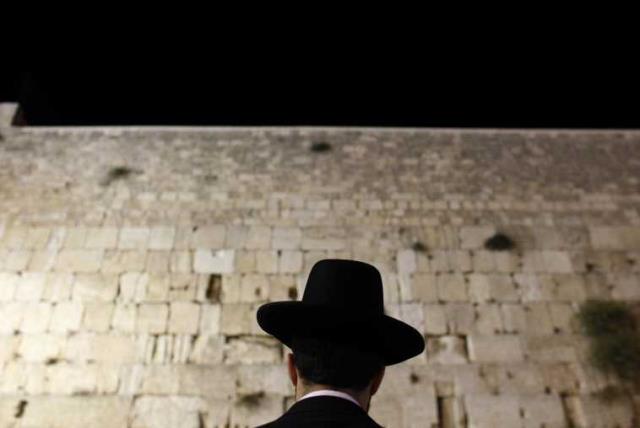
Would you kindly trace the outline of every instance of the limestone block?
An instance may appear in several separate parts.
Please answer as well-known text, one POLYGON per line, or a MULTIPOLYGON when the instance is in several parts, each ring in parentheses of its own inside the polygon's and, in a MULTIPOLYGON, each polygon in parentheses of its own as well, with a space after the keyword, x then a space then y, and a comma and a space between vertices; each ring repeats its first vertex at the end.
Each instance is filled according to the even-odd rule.
POLYGON ((300 295, 301 295, 297 287, 296 279, 296 275, 288 274, 283 274, 279 275, 270 275, 268 279, 269 285, 268 300, 272 301, 291 300, 297 300, 300 295))
POLYGON ((284 410, 284 397, 278 395, 262 394, 254 394, 246 397, 242 396, 237 398, 231 410, 230 426, 245 426, 254 427, 274 420, 281 416, 284 410))
POLYGON ((242 365, 238 366, 237 385, 237 391, 238 395, 246 395, 258 393, 262 391, 267 394, 278 394, 284 396, 288 396, 293 395, 293 388, 287 374, 287 370, 285 364, 281 363, 279 364, 260 364, 242 365))
POLYGON ((234 268, 234 272, 239 273, 254 273, 256 270, 256 252, 248 250, 236 250, 234 260, 235 265, 234 268))
POLYGON ((573 268, 571 260, 568 252, 564 251, 559 251, 547 250, 541 252, 542 261, 545 272, 556 273, 573 273, 573 268))
POLYGON ((20 329, 24 333, 42 333, 47 330, 51 316, 52 310, 50 303, 34 302, 29 302, 24 305, 24 313, 20 329))
POLYGON ((128 250, 145 250, 148 248, 150 237, 150 229, 146 228, 125 227, 121 229, 119 233, 118 246, 119 249, 128 250))
POLYGON ((56 272, 48 272, 46 275, 42 299, 46 301, 58 302, 62 302, 70 299, 72 294, 72 287, 74 279, 74 274, 70 273, 56 272))
POLYGON ((65 363, 60 363, 46 366, 46 380, 47 378, 46 392, 50 394, 59 395, 89 395, 96 392, 98 371, 95 365, 73 365, 65 363))
POLYGON ((519 270, 519 260, 518 255, 512 252, 507 252, 501 251, 499 252, 495 252, 494 256, 496 271, 502 273, 513 273, 519 270))
POLYGON ((464 335, 469 334, 473 332, 476 318, 475 310, 473 304, 463 303, 449 303, 443 306, 447 320, 448 331, 453 334, 464 335))
POLYGON ((277 273, 278 271, 279 258, 277 250, 260 250, 256 252, 256 266, 257 272, 262 274, 277 273))
POLYGON ((196 334, 198 330, 200 318, 200 305, 187 302, 172 302, 170 305, 168 330, 170 333, 187 334, 196 334))
POLYGON ((553 300, 555 285, 550 276, 530 274, 514 274, 514 282, 518 286, 523 302, 542 301, 548 301, 553 300))
POLYGON ((167 304, 157 303, 143 303, 138 308, 138 318, 136 326, 136 331, 140 333, 144 333, 161 334, 167 332, 167 324, 169 317, 169 307, 167 304))
POLYGON ((219 250, 215 251, 207 250, 196 250, 194 257, 194 271, 197 273, 220 273, 218 274, 232 273, 234 264, 234 250, 219 250))
POLYGON ((499 302, 516 302, 520 300, 520 292, 516 286, 516 284, 511 276, 506 274, 490 274, 488 277, 491 300, 499 302))
POLYGON ((193 233, 190 249, 196 249, 194 250, 205 249, 211 250, 216 249, 223 249, 226 238, 226 226, 221 224, 217 225, 210 225, 197 227, 193 233))
MULTIPOLYGON (((168 275, 158 274, 148 274, 148 281, 145 286, 144 299, 145 302, 164 302, 168 301, 169 292, 171 283, 171 279, 168 275)), ((144 277, 140 279, 144 282, 144 277)))
POLYGON ((26 227, 20 226, 16 226, 12 227, 7 227, 2 238, 1 245, 9 249, 24 249, 28 231, 26 227))
POLYGON ((172 428, 176 427, 189 428, 201 428, 201 414, 206 408, 204 400, 199 397, 180 397, 176 396, 168 397, 142 396, 135 399, 133 410, 133 420, 130 426, 133 428, 172 428))
POLYGON ((396 259, 396 268, 398 273, 408 273, 410 274, 416 272, 417 269, 416 252, 412 250, 408 249, 404 249, 397 252, 396 259))
MULTIPOLYGON (((238 300, 240 302, 249 302, 264 301, 269 294, 270 285, 269 282, 268 277, 262 274, 247 274, 240 277, 240 282, 238 300)), ((224 290, 228 289, 223 284, 224 290)))
POLYGON ((145 271, 149 273, 156 274, 166 274, 169 272, 170 256, 170 251, 165 251, 154 250, 148 252, 147 255, 145 271))
POLYGON ((196 295, 199 277, 198 275, 186 273, 173 273, 169 275, 170 281, 170 288, 168 297, 169 301, 192 301, 196 299, 196 295))
POLYGON ((146 264, 147 254, 147 250, 121 250, 107 250, 105 252, 101 267, 101 272, 106 273, 114 273, 135 272, 144 271, 146 264))
POLYGON ((24 272, 19 277, 18 275, 14 299, 18 301, 36 301, 40 300, 43 294, 46 278, 46 274, 41 272, 24 272))
POLYGON ((298 274, 302 272, 303 264, 303 256, 301 251, 295 250, 282 250, 280 253, 278 269, 278 272, 283 273, 298 274))
POLYGON ((8 362, 14 358, 14 352, 17 350, 19 342, 19 337, 12 335, 0 335, 0 367, 2 367, 8 362))
POLYGON ((76 272, 87 273, 98 272, 100 268, 104 254, 104 250, 88 250, 64 249, 59 252, 56 262, 55 270, 61 272, 76 272))
POLYGON ((131 364, 140 361, 143 357, 143 352, 136 340, 136 336, 119 334, 114 332, 106 334, 80 333, 75 335, 69 336, 63 354, 63 358, 74 363, 86 363, 95 362, 99 364, 117 365, 122 364, 131 364))
POLYGON ((59 302, 54 306, 49 328, 50 331, 57 333, 62 333, 75 332, 80 330, 84 308, 82 302, 72 301, 67 302, 59 302))
POLYGON ((437 302, 438 300, 437 277, 435 274, 425 273, 413 273, 410 278, 411 284, 411 295, 414 299, 424 303, 437 302))
POLYGON ((223 360, 225 344, 225 340, 223 336, 221 336, 210 334, 203 334, 196 337, 191 353, 189 357, 189 362, 197 364, 221 364, 223 360))
POLYGON ((192 257, 192 253, 188 251, 174 251, 170 253, 169 268, 170 272, 175 273, 191 273, 193 264, 192 257))
POLYGON ((21 424, 26 427, 53 427, 80 428, 95 425, 96 421, 100 421, 100 428, 121 428, 126 426, 131 403, 130 399, 113 396, 78 396, 74 397, 54 396, 37 396, 29 398, 27 410, 21 419, 21 424))
MULTIPOLYGON (((21 361, 13 361, 8 363, 3 369, 3 375, 0 379, 0 391, 4 394, 10 394, 23 393, 27 388, 28 375, 30 363, 29 365, 21 361)), ((30 391, 34 391, 37 388, 29 388, 30 391)), ((40 380, 41 386, 44 383, 40 380)))
POLYGON ((594 226, 589 228, 592 248, 599 250, 636 250, 640 249, 640 228, 631 226, 594 226))
POLYGON ((27 362, 41 363, 52 359, 56 359, 60 357, 65 342, 62 336, 46 334, 26 334, 22 336, 18 351, 22 359, 27 362))
POLYGON ((149 250, 172 250, 176 233, 175 228, 171 227, 154 227, 150 229, 149 246, 149 250))
POLYGON ((496 271, 495 255, 493 251, 481 250, 473 250, 471 255, 472 269, 474 272, 483 273, 493 272, 496 271))
POLYGON ((543 394, 535 395, 528 394, 519 396, 520 402, 520 406, 522 410, 522 420, 524 428, 538 428, 542 426, 552 428, 562 428, 566 427, 566 421, 561 399, 559 396, 543 394))
POLYGON ((521 304, 517 304, 506 303, 501 305, 501 314, 505 333, 522 333, 526 331, 527 326, 524 308, 521 304))
POLYGON ((118 300, 125 302, 140 302, 144 300, 150 279, 149 273, 127 272, 119 276, 119 289, 118 300))
POLYGON ((424 304, 423 308, 424 312, 424 332, 429 335, 442 335, 447 334, 447 322, 444 310, 442 306, 438 304, 424 304))
POLYGON ((34 251, 31 255, 26 269, 30 271, 48 272, 54 269, 57 257, 58 250, 44 250, 34 251))
POLYGON ((485 379, 491 379, 491 383, 495 382, 496 391, 502 394, 511 394, 515 395, 522 394, 543 394, 545 391, 545 384, 540 373, 540 367, 536 364, 525 362, 516 362, 512 363, 489 364, 481 366, 482 373, 485 379))
POLYGON ((523 306, 525 317, 525 329, 524 333, 528 335, 550 335, 554 333, 550 315, 547 304, 544 302, 532 302, 524 305, 523 306))
POLYGON ((467 364, 468 362, 465 340, 463 337, 455 336, 443 336, 439 337, 429 338, 427 341, 427 355, 430 364, 467 364))
POLYGON ((137 309, 135 304, 131 303, 117 303, 114 308, 113 317, 111 325, 113 330, 122 333, 132 333, 136 331, 136 315, 137 309))
POLYGON ((243 248, 249 249, 256 250, 268 250, 271 246, 272 232, 272 228, 268 226, 253 225, 249 227, 247 234, 247 238, 243 248))
POLYGON ((577 356, 575 339, 568 335, 552 335, 550 336, 523 336, 523 348, 529 360, 537 362, 560 362, 573 363, 578 361, 577 356))
POLYGON ((554 332, 561 333, 579 333, 579 324, 576 316, 576 311, 571 303, 549 303, 548 307, 554 332))
POLYGON ((49 240, 51 233, 51 229, 42 227, 37 227, 33 228, 27 228, 27 234, 23 243, 23 248, 35 250, 41 250, 45 248, 49 240))
POLYGON ((4 264, 3 269, 11 272, 24 271, 28 266, 32 255, 32 251, 26 250, 9 250, 3 263, 4 264))
POLYGON ((464 397, 465 407, 467 411, 468 423, 469 427, 496 427, 500 426, 509 427, 517 427, 521 426, 519 410, 519 400, 517 396, 503 395, 475 394, 469 394, 464 397))
POLYGON ((555 283, 554 296, 554 300, 569 302, 581 302, 586 300, 586 286, 585 281, 582 275, 570 274, 556 274, 551 276, 551 280, 555 283))
POLYGON ((0 302, 10 301, 13 300, 17 284, 20 278, 18 274, 14 273, 4 272, 0 272, 0 302))
POLYGON ((221 333, 227 335, 251 334, 255 315, 255 309, 251 304, 245 303, 241 303, 235 304, 233 303, 223 304, 221 310, 221 333))
POLYGON ((113 303, 107 302, 92 301, 83 303, 85 309, 82 321, 82 331, 93 332, 105 332, 109 329, 115 305, 113 303))
POLYGON ((200 325, 199 330, 200 334, 204 334, 215 335, 219 334, 220 330, 221 304, 201 304, 201 310, 200 325))
POLYGON ((482 363, 491 363, 514 362, 523 361, 524 356, 519 336, 513 335, 506 335, 484 336, 474 334, 467 337, 467 344, 470 360, 482 363))
POLYGON ((484 248, 484 242, 496 232, 495 226, 466 226, 460 228, 460 244, 462 249, 475 249, 484 248))
POLYGON ((634 410, 628 399, 612 400, 609 403, 594 395, 579 395, 581 403, 578 409, 578 419, 587 422, 584 426, 613 428, 614 427, 633 427, 637 421, 637 416, 634 415, 634 410))
POLYGON ((490 279, 489 275, 483 274, 477 274, 473 273, 466 276, 468 284, 469 297, 471 302, 477 303, 481 303, 488 302, 491 298, 491 286, 490 279))
POLYGON ((467 286, 464 275, 460 273, 453 274, 441 274, 436 277, 436 286, 439 299, 446 302, 459 302, 468 301, 469 297, 468 295, 467 286))
POLYGON ((224 362, 227 364, 254 364, 277 363, 281 361, 281 344, 272 338, 262 337, 244 337, 242 338, 230 338, 225 345, 224 354, 224 362))
POLYGON ((475 323, 473 331, 480 335, 485 335, 498 334, 503 331, 502 320, 501 315, 500 306, 495 304, 480 304, 475 307, 476 315, 475 323))
POLYGON ((21 325, 25 310, 26 303, 20 302, 4 302, 0 304, 0 318, 2 321, 0 324, 0 334, 13 334, 18 331, 21 325))
MULTIPOLYGON (((583 375, 584 371, 580 370, 579 365, 572 363, 538 363, 537 365, 541 380, 544 386, 552 392, 556 394, 576 394, 583 390, 587 389, 587 385, 583 383, 583 375)), ((593 377, 589 376, 592 381, 593 377)))
POLYGON ((112 227, 106 227, 104 228, 88 228, 87 231, 86 238, 84 246, 89 249, 112 249, 117 246, 119 229, 112 227))
POLYGON ((75 281, 73 285, 73 299, 83 301, 111 301, 115 299, 118 289, 118 276, 114 274, 107 274, 97 273, 93 274, 85 273, 80 273, 75 275, 75 281))
POLYGON ((61 248, 72 249, 77 249, 84 248, 84 245, 87 238, 87 227, 73 227, 65 229, 64 241, 61 248))
POLYGON ((613 287, 612 294, 614 299, 632 301, 640 301, 640 275, 636 274, 616 274, 607 276, 613 287))
POLYGON ((299 249, 302 241, 302 232, 300 228, 277 226, 273 228, 271 246, 273 249, 290 250, 299 249))

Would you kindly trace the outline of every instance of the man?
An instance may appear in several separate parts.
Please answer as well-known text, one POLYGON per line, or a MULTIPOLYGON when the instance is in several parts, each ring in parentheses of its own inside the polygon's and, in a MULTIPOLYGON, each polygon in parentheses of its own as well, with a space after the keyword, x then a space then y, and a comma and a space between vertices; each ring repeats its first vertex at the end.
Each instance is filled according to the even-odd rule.
POLYGON ((398 363, 422 353, 425 345, 423 336, 411 326, 384 313, 382 280, 379 271, 370 264, 356 260, 326 259, 318 262, 313 266, 308 277, 302 301, 273 302, 262 305, 256 314, 260 327, 293 350, 288 356, 288 372, 295 389, 296 402, 281 418, 262 426, 263 428, 296 427, 340 427, 359 428, 380 426, 368 415, 371 397, 378 391, 387 366, 398 363))

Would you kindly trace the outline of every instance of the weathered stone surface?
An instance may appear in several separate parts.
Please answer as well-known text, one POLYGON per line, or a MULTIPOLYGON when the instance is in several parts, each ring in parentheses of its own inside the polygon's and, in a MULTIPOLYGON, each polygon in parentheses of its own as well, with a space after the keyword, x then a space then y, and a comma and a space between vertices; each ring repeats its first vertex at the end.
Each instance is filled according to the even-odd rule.
POLYGON ((255 321, 257 307, 264 302, 301 299, 312 264, 324 258, 348 258, 370 262, 381 271, 387 313, 402 319, 427 336, 427 352, 387 370, 381 390, 373 399, 371 414, 387 427, 480 426, 557 427, 570 420, 576 426, 631 426, 631 403, 604 405, 589 396, 617 383, 588 364, 589 342, 579 331, 574 315, 587 298, 639 302, 640 224, 637 174, 629 161, 637 152, 640 136, 637 132, 385 130, 258 129, 254 130, 38 129, 23 128, 2 130, 0 149, 0 310, 0 425, 20 427, 103 426, 257 426, 277 417, 294 400, 284 361, 288 351, 263 333, 255 321), (324 162, 300 145, 315 141, 330 141, 341 162, 324 162), (144 172, 101 185, 107 173, 124 159, 144 172), (515 248, 491 252, 483 243, 498 230, 512 238, 515 248), (67 398, 35 418, 32 401, 67 398), (24 405, 22 418, 13 416, 24 405))

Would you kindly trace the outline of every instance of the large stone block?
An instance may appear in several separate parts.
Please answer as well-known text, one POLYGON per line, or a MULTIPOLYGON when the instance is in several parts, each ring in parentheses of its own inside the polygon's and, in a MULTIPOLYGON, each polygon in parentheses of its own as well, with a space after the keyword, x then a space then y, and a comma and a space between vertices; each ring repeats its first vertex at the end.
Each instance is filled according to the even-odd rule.
POLYGON ((138 315, 136 327, 136 331, 142 333, 161 334, 167 332, 167 324, 169 309, 167 304, 141 304, 138 308, 138 315))
POLYGON ((150 231, 149 246, 148 246, 150 250, 172 250, 176 233, 175 228, 171 227, 153 227, 150 231))
POLYGON ((83 301, 111 301, 115 299, 118 291, 118 276, 114 274, 104 274, 100 273, 92 274, 86 274, 76 274, 73 286, 73 299, 83 301))
POLYGON ((243 338, 234 338, 227 341, 224 352, 224 362, 227 364, 256 364, 275 363, 280 362, 282 352, 280 343, 271 338, 259 337, 245 337, 243 338))
POLYGON ((18 273, 0 272, 0 302, 10 301, 13 300, 17 284, 20 278, 18 273))
POLYGON ((430 364, 467 364, 468 362, 465 339, 463 337, 455 336, 441 336, 427 339, 427 355, 430 364))
POLYGON ((467 337, 467 343, 469 355, 472 361, 483 363, 494 363, 513 362, 524 361, 524 356, 519 336, 513 335, 499 335, 491 336, 471 335, 467 337))
POLYGON ((121 229, 119 233, 118 246, 119 249, 128 250, 145 250, 149 247, 150 229, 146 228, 125 227, 121 229))
POLYGON ((520 418, 519 405, 519 399, 515 396, 480 394, 474 394, 464 396, 465 407, 467 411, 468 423, 469 428, 494 427, 502 426, 507 427, 520 427, 522 423, 520 418))
POLYGON ((55 270, 61 272, 75 272, 86 273, 99 272, 104 254, 104 250, 90 250, 64 249, 59 252, 56 262, 55 270))
POLYGON ((88 228, 87 231, 85 243, 85 247, 89 249, 112 249, 117 246, 119 229, 112 227, 107 227, 105 228, 88 228))
POLYGON ((50 396, 38 396, 28 398, 26 408, 21 419, 21 425, 25 427, 72 428, 83 428, 89 426, 95 426, 97 422, 101 428, 121 428, 127 426, 127 423, 131 401, 127 398, 111 396, 82 396, 72 397, 50 396))
POLYGON ((460 244, 462 249, 476 249, 483 248, 485 241, 493 235, 496 231, 495 226, 466 226, 460 228, 460 244))
POLYGON ((113 303, 107 302, 92 301, 83 303, 85 309, 82 321, 81 328, 83 331, 92 332, 105 332, 109 329, 115 305, 113 303))
POLYGON ((436 285, 439 299, 446 302, 463 302, 469 300, 467 286, 464 275, 460 273, 455 274, 441 274, 436 277, 436 285))
POLYGON ((172 428, 176 427, 187 428, 200 428, 203 426, 201 422, 202 415, 207 407, 203 399, 199 397, 180 397, 176 396, 166 397, 142 396, 137 398, 134 402, 131 428, 172 428))
POLYGON ((299 249, 302 241, 302 232, 301 228, 277 226, 273 228, 271 245, 273 249, 292 250, 299 249))
POLYGON ((84 308, 82 302, 72 301, 69 302, 59 302, 54 306, 49 327, 49 330, 56 333, 62 333, 75 332, 80 330, 84 308))
POLYGON ((196 334, 198 330, 200 318, 200 305, 187 302, 172 302, 170 305, 168 330, 170 333, 185 334, 196 334))
POLYGON ((46 274, 41 272, 23 272, 17 279, 15 294, 14 298, 18 301, 36 301, 40 300, 43 294, 46 278, 46 274))
POLYGON ((200 226, 193 232, 191 248, 196 250, 205 249, 211 250, 224 248, 224 245, 226 237, 226 225, 208 225, 206 226, 200 226))
POLYGON ((44 333, 48 328, 49 322, 51 318, 52 309, 51 304, 39 302, 30 302, 23 305, 24 312, 20 329, 24 333, 44 333))
POLYGON ((42 299, 46 301, 63 302, 70 299, 72 294, 72 287, 74 279, 74 274, 70 273, 56 272, 48 272, 46 275, 42 299))
POLYGON ((217 273, 219 274, 232 273, 234 265, 234 250, 219 250, 215 251, 207 250, 196 250, 194 257, 194 272, 199 273, 217 273))

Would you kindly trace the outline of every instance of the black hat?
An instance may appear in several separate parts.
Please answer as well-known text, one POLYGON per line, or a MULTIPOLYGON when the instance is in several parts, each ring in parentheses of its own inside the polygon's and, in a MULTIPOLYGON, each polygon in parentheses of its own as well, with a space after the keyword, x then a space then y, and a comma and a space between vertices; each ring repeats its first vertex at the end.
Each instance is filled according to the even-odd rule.
POLYGON ((310 272, 306 285, 302 301, 283 301, 264 304, 257 310, 257 321, 261 328, 291 348, 294 337, 324 337, 339 338, 363 346, 379 354, 387 365, 395 364, 415 356, 423 352, 425 345, 423 336, 413 327, 384 313, 382 280, 379 271, 372 265, 361 261, 340 259, 324 259, 315 263, 310 272))

